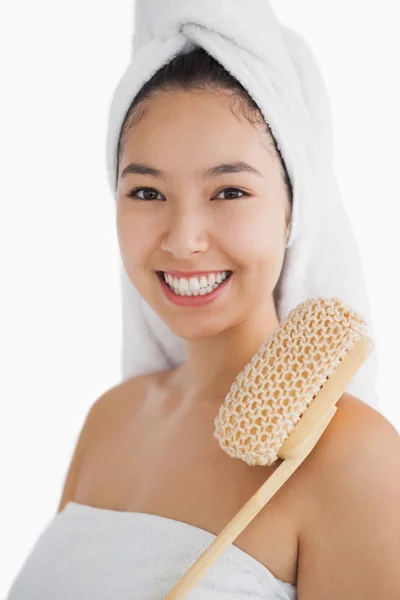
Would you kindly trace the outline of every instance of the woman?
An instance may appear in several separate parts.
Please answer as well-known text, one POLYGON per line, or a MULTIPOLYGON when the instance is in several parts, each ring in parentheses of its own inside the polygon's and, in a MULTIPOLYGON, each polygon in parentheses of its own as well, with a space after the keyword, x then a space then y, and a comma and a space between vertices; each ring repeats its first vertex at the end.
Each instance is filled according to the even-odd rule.
MULTIPOLYGON (((123 264, 131 283, 172 332, 184 340, 184 360, 178 367, 134 377, 107 391, 92 407, 82 428, 65 484, 56 519, 43 536, 11 592, 9 600, 23 598, 162 598, 201 552, 281 463, 268 467, 253 467, 227 457, 212 435, 214 419, 234 378, 279 324, 275 296, 291 225, 292 191, 285 164, 270 129, 247 90, 201 47, 177 56, 150 79, 135 98, 125 118, 120 134, 117 177, 117 231, 123 264), (145 538, 149 530, 155 538, 145 538), (51 570, 51 580, 43 574, 51 570)), ((398 433, 384 417, 360 399, 345 392, 337 403, 339 411, 310 455, 194 589, 191 598, 298 598, 302 600, 373 600, 400 596, 397 568, 400 556, 400 482, 400 443, 398 433)))

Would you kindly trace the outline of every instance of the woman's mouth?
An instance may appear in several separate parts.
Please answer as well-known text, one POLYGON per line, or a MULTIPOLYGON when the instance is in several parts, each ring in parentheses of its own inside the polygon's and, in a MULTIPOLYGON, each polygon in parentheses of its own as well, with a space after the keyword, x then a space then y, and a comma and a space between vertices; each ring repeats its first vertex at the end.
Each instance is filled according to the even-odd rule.
POLYGON ((183 306, 198 306, 210 302, 219 296, 226 287, 231 278, 232 271, 227 271, 211 273, 207 276, 204 275, 199 277, 183 278, 177 279, 166 273, 158 271, 157 274, 167 298, 175 304, 183 306))

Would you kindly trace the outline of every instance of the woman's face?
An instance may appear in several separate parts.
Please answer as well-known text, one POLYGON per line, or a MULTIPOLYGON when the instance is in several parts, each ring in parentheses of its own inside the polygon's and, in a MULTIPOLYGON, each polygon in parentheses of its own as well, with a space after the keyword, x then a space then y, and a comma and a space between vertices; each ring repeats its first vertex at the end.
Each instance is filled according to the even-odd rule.
POLYGON ((257 128, 232 113, 226 96, 219 92, 164 92, 148 101, 143 116, 128 132, 120 161, 117 194, 117 232, 122 261, 130 280, 140 294, 175 334, 186 339, 211 337, 259 313, 263 307, 271 306, 273 291, 281 273, 287 236, 285 218, 286 192, 278 160, 257 128), (200 306, 178 306, 167 297, 157 272, 197 271, 217 274, 225 270, 233 271, 215 299, 200 306), (133 167, 122 177, 123 171, 133 162, 154 169, 159 173, 138 173, 133 167), (242 163, 241 167, 226 167, 214 172, 208 170, 227 163, 242 163), (258 172, 245 170, 245 164, 258 172))

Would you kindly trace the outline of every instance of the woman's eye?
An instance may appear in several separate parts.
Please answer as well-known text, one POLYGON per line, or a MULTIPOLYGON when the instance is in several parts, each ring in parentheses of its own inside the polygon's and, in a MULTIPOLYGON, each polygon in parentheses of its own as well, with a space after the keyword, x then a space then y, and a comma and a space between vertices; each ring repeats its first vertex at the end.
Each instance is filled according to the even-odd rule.
POLYGON ((220 194, 225 194, 227 191, 229 194, 229 196, 222 199, 232 199, 239 198, 243 196, 248 196, 249 194, 237 188, 229 187, 230 188, 225 188, 219 192, 218 196, 215 197, 218 198, 220 194), (238 196, 237 193, 241 193, 241 196, 238 196))
POLYGON ((144 200, 148 201, 153 200, 158 200, 157 195, 160 193, 155 190, 156 189, 150 188, 136 188, 131 191, 128 195, 128 197, 135 197, 144 200), (139 193, 140 193, 143 192, 144 196, 140 196, 139 193))

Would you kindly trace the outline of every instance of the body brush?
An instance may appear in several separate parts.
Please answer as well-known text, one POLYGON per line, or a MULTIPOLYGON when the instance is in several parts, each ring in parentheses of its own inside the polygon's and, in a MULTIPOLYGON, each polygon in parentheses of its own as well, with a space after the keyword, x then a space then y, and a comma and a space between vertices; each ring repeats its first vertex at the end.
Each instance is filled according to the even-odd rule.
POLYGON ((289 312, 287 317, 267 340, 235 379, 214 422, 214 434, 222 449, 233 458, 238 458, 250 465, 272 465, 277 459, 283 459, 282 463, 239 511, 166 596, 163 600, 182 600, 212 564, 246 527, 303 461, 314 447, 338 409, 335 405, 356 372, 366 360, 373 348, 373 343, 366 334, 366 321, 337 297, 307 299, 289 312))

